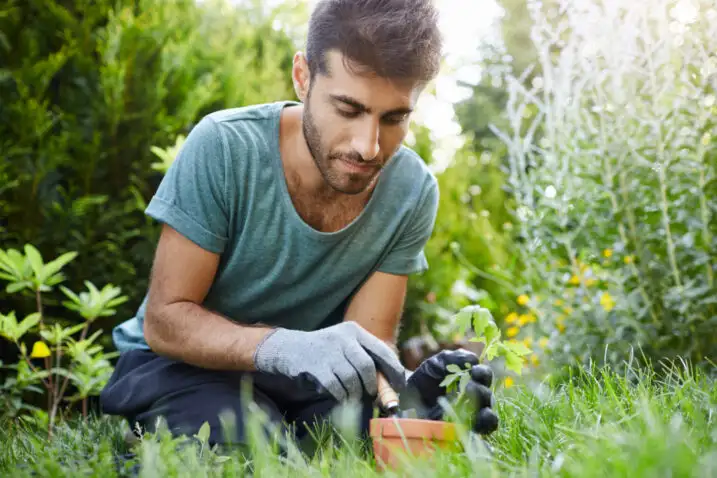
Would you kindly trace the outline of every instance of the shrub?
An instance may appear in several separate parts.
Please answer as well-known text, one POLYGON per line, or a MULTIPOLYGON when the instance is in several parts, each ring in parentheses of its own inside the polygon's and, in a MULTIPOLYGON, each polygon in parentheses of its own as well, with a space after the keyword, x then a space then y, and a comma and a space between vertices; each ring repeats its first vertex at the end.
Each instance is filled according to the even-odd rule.
MULTIPOLYGON (((29 1, 11 0, 0 7, 0 98, 0 246, 20 248, 30 242, 46 257, 58 256, 68 251, 79 251, 78 258, 67 265, 68 287, 81 288, 83 278, 92 277, 119 285, 130 299, 118 309, 118 322, 133 315, 145 291, 159 227, 142 213, 163 175, 152 166, 159 160, 152 152, 152 146, 171 147, 179 135, 187 134, 202 115, 214 110, 289 97, 292 91, 289 73, 294 46, 287 33, 273 26, 277 17, 286 23, 289 11, 270 10, 258 2, 245 2, 177 0, 29 1)), ((22 316, 32 311, 28 304, 0 290, 0 302, 6 302, 22 316)), ((75 320, 64 308, 48 302, 49 312, 75 320)))
POLYGON ((0 386, 0 418, 16 417, 27 410, 34 412, 34 418, 47 423, 49 435, 65 402, 82 402, 83 416, 87 417, 87 400, 89 396, 98 395, 111 375, 113 368, 109 361, 115 355, 105 353, 103 346, 94 343, 103 331, 98 331, 88 336, 89 327, 98 319, 114 315, 116 307, 127 300, 119 288, 109 283, 100 290, 91 281, 85 281, 87 291, 77 294, 63 285, 59 287, 67 298, 62 303, 66 309, 78 314, 82 319, 78 325, 69 325, 58 319, 47 315, 43 306, 43 296, 50 293, 65 280, 63 268, 77 257, 77 252, 68 252, 46 263, 35 246, 26 243, 23 254, 16 249, 0 250, 0 278, 8 282, 6 292, 18 294, 34 305, 35 311, 23 318, 14 311, 0 311, 0 336, 16 345, 19 352, 18 361, 4 368, 15 371, 0 386), (47 408, 45 413, 26 399, 29 393, 37 393, 46 398, 47 408), (31 336, 38 337, 29 351, 26 340, 31 336), (65 396, 71 384, 75 393, 69 397, 65 396))
POLYGON ((714 282, 717 251, 717 137, 715 88, 717 84, 717 11, 712 2, 661 0, 622 2, 615 0, 575 0, 556 4, 531 2, 533 21, 532 37, 537 48, 541 73, 529 86, 510 76, 508 108, 510 127, 497 132, 510 149, 509 182, 516 204, 514 211, 526 271, 523 291, 529 299, 525 305, 538 319, 521 327, 551 338, 547 349, 557 363, 607 361, 618 367, 634 353, 657 360, 679 357, 702 363, 717 356, 717 289, 714 282))

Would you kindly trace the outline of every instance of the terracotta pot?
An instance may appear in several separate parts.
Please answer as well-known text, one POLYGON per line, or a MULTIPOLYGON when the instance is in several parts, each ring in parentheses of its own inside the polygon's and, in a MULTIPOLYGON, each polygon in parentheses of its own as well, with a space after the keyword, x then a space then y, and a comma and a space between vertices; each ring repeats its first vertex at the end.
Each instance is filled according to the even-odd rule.
POLYGON ((397 469, 406 458, 430 456, 436 449, 450 449, 457 446, 457 432, 454 424, 440 421, 402 418, 373 418, 370 423, 370 432, 377 469, 381 471, 388 469, 397 469))

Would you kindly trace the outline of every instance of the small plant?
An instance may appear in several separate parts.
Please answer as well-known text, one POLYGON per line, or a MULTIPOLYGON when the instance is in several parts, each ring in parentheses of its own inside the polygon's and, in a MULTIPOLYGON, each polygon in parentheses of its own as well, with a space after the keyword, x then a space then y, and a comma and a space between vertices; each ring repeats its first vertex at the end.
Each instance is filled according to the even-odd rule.
POLYGON ((65 308, 79 314, 84 319, 80 324, 64 325, 46 316, 43 307, 43 295, 65 280, 62 269, 78 255, 74 252, 69 252, 45 264, 39 251, 30 244, 24 246, 25 255, 14 249, 0 250, 0 279, 8 280, 7 293, 24 293, 35 301, 36 311, 19 320, 15 311, 0 312, 0 335, 16 345, 19 351, 18 362, 4 367, 17 373, 9 378, 0 387, 5 404, 2 409, 5 415, 19 414, 23 410, 31 410, 44 421, 45 417, 37 409, 23 401, 24 394, 45 392, 47 399, 47 434, 51 435, 60 407, 64 401, 71 403, 81 401, 83 416, 87 417, 87 398, 100 392, 113 370, 109 360, 114 354, 105 353, 102 346, 94 343, 103 331, 99 330, 87 337, 90 326, 99 318, 113 315, 116 307, 127 300, 118 287, 108 284, 100 290, 92 282, 84 281, 88 290, 77 294, 62 285, 60 289, 68 299, 62 302, 65 308), (38 336, 29 352, 25 339, 31 335, 38 336), (71 397, 65 397, 70 382, 78 390, 71 397), (44 367, 38 367, 35 360, 42 360, 44 367))
MULTIPOLYGON (((472 334, 476 335, 468 340, 472 342, 479 342, 485 344, 479 356, 480 362, 493 360, 498 357, 503 358, 507 369, 519 375, 521 374, 525 364, 524 357, 532 353, 532 350, 523 343, 515 340, 501 340, 502 333, 496 324, 489 310, 480 306, 473 305, 465 307, 456 314, 453 319, 456 325, 464 331, 465 335, 472 334)), ((448 370, 450 374, 446 376, 440 385, 447 388, 449 393, 457 390, 460 398, 470 380, 470 373, 471 365, 467 363, 464 369, 454 365, 449 365, 448 370)))

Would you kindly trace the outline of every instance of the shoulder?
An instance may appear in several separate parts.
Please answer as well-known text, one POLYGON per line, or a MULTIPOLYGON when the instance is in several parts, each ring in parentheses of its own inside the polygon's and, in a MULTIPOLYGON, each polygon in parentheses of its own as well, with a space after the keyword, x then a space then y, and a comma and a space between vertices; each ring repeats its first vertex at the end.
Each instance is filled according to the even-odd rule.
POLYGON ((408 146, 402 145, 391 159, 391 164, 389 168, 388 181, 390 184, 389 189, 397 194, 400 194, 404 199, 410 198, 418 202, 423 202, 427 199, 431 201, 436 201, 439 193, 438 182, 436 175, 429 167, 421 156, 408 146))
POLYGON ((272 157, 278 147, 277 139, 282 108, 288 102, 272 102, 217 110, 209 113, 202 117, 194 127, 190 135, 195 136, 209 148, 213 148, 221 153, 223 160, 232 168, 246 168, 260 162, 265 158, 272 157))
POLYGON ((210 113, 205 117, 210 119, 217 124, 227 125, 249 123, 272 122, 277 118, 286 102, 272 102, 268 103, 255 104, 238 107, 222 109, 210 113))
POLYGON ((237 142, 247 145, 268 141, 273 137, 278 127, 281 111, 286 102, 271 102, 217 110, 207 114, 199 120, 195 128, 213 137, 214 140, 224 143, 225 147, 231 150, 238 146, 237 142))

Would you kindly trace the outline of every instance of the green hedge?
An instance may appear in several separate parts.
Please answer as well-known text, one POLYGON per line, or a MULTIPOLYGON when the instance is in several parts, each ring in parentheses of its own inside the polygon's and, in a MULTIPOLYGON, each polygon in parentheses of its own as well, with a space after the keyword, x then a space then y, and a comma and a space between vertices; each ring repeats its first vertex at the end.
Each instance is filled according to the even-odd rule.
MULTIPOLYGON (((159 227, 142 213, 163 175, 151 166, 158 160, 151 146, 170 147, 178 135, 187 134, 202 115, 217 109, 293 97, 289 73, 295 45, 285 32, 273 27, 277 18, 291 18, 292 10, 268 11, 257 2, 231 6, 227 2, 183 0, 52 1, 42 0, 12 0, 0 8, 0 163, 0 245, 6 249, 32 243, 46 257, 55 257, 69 250, 80 254, 66 269, 68 288, 82 290, 84 280, 115 283, 131 299, 119 308, 115 321, 121 321, 133 314, 145 291, 159 227)), ((27 302, 0 291, 0 304, 23 315, 30 312, 27 302)), ((46 298, 46 313, 63 318, 58 296, 46 298)), ((97 325, 107 330, 114 324, 106 321, 97 325)))

